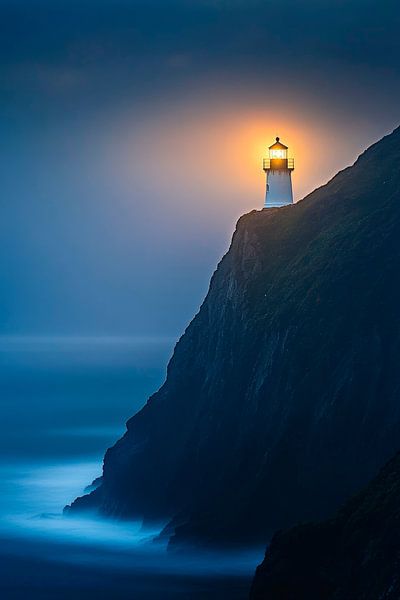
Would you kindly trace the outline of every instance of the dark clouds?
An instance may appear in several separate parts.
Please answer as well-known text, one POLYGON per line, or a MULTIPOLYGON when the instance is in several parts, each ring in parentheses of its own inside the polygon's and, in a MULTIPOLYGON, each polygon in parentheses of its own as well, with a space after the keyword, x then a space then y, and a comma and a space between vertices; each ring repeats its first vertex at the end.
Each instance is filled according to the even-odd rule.
POLYGON ((394 1, 358 0, 297 0, 229 2, 185 1, 84 1, 28 2, 22 0, 2 3, 0 46, 4 87, 14 91, 47 94, 50 102, 52 92, 66 94, 75 91, 82 99, 96 103, 120 94, 123 89, 139 96, 184 82, 189 83, 201 79, 203 86, 208 78, 223 74, 227 77, 278 78, 277 70, 287 69, 290 76, 299 69, 323 70, 327 76, 345 80, 354 68, 370 73, 373 68, 383 68, 398 73, 400 55, 399 12, 398 3, 394 1), (92 97, 96 90, 103 95, 92 97))

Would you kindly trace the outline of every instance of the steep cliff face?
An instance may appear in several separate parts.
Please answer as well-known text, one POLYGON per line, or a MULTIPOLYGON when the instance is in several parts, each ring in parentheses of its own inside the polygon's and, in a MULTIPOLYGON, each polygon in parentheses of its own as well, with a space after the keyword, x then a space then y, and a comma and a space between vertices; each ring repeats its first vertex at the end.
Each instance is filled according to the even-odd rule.
POLYGON ((399 453, 382 471, 367 488, 355 497, 331 520, 317 524, 304 525, 274 536, 263 563, 258 567, 250 596, 251 600, 399 600, 400 592, 400 456, 399 453))
POLYGON ((96 505, 103 513, 123 516, 140 515, 175 520, 177 534, 213 540, 266 538, 273 530, 302 520, 323 516, 365 483, 398 448, 400 436, 400 283, 400 129, 366 151, 354 164, 295 206, 252 212, 239 220, 230 248, 212 277, 209 292, 200 310, 179 341, 169 365, 165 384, 128 423, 126 435, 105 454, 103 482, 93 493, 73 503, 73 510, 96 505))

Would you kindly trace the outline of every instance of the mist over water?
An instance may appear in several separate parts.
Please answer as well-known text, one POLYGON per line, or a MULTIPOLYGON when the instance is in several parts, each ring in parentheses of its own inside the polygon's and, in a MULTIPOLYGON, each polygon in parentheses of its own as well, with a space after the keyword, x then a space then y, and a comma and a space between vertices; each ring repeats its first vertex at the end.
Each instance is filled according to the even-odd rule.
POLYGON ((262 549, 234 550, 230 552, 207 552, 188 547, 184 553, 166 550, 166 541, 154 541, 165 524, 159 523, 145 526, 140 522, 123 522, 101 519, 94 514, 80 518, 62 516, 62 509, 100 474, 104 452, 124 431, 124 423, 162 383, 175 340, 171 338, 0 337, 0 383, 2 418, 0 436, 0 564, 2 597, 19 598, 84 597, 123 598, 127 597, 144 598, 246 598, 251 574, 262 556, 262 549))

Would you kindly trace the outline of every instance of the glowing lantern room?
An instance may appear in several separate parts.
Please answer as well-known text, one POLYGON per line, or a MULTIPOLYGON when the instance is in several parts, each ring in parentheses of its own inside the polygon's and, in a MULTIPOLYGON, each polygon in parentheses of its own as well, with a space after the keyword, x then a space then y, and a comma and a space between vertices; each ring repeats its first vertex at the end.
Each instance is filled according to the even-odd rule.
POLYGON ((281 143, 279 137, 276 137, 276 142, 269 147, 269 158, 272 159, 287 159, 287 153, 288 147, 281 143))
POLYGON ((288 147, 281 142, 278 136, 275 142, 269 148, 269 157, 263 160, 263 169, 266 174, 266 191, 264 208, 277 208, 291 204, 293 204, 293 197, 291 177, 291 173, 294 169, 294 162, 293 158, 288 158, 288 147))

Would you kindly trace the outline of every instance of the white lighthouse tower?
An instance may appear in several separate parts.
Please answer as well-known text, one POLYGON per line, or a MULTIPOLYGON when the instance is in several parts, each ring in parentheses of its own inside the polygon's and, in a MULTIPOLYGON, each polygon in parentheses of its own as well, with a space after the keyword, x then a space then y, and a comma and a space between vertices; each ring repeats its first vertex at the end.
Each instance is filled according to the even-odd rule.
POLYGON ((294 169, 294 158, 288 158, 288 147, 281 143, 279 137, 276 137, 276 142, 269 147, 269 158, 264 158, 263 163, 263 169, 266 174, 266 192, 264 208, 280 207, 293 204, 293 197, 291 177, 291 173, 294 169))

